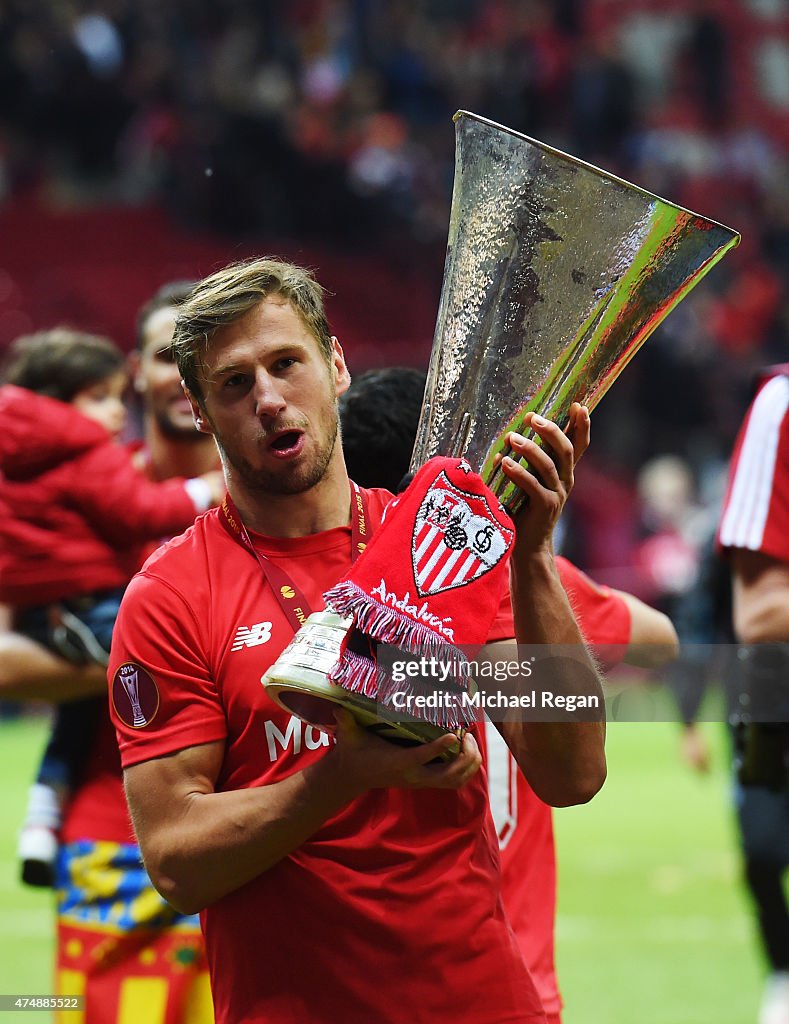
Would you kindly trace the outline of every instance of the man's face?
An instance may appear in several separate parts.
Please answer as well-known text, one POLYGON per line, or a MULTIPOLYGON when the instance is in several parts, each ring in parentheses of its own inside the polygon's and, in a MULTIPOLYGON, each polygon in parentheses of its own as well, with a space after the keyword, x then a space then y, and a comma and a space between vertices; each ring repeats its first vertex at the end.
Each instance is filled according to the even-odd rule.
POLYGON ((212 338, 210 351, 203 360, 200 376, 205 400, 200 404, 191 398, 197 428, 214 435, 229 473, 250 489, 275 494, 298 494, 310 489, 323 479, 335 453, 338 433, 337 397, 347 389, 350 380, 341 348, 335 338, 331 363, 321 354, 318 342, 290 302, 275 296, 263 300, 240 320, 217 331, 212 338))
POLYGON ((164 436, 172 438, 193 438, 200 440, 200 434, 196 431, 191 408, 180 384, 180 374, 171 354, 170 348, 177 312, 175 308, 167 307, 158 310, 150 316, 145 326, 142 351, 137 358, 134 376, 135 388, 143 397, 147 411, 152 415, 164 436))

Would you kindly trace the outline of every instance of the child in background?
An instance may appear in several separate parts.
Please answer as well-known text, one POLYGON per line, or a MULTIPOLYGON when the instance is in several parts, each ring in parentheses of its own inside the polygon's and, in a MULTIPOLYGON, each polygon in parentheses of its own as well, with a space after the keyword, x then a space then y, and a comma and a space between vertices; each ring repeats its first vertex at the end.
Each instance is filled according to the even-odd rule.
MULTIPOLYGON (((107 662, 113 625, 125 587, 139 566, 141 546, 185 530, 198 514, 220 500, 225 487, 220 471, 193 479, 151 483, 134 465, 130 453, 116 441, 127 420, 123 396, 128 381, 123 354, 109 339, 60 328, 20 338, 11 346, 0 393, 0 505, 6 512, 0 519, 0 600, 14 608, 17 628, 76 663, 107 662)), ((103 700, 97 697, 61 705, 30 798, 19 846, 23 880, 32 885, 52 885, 62 807, 79 776, 103 700)))

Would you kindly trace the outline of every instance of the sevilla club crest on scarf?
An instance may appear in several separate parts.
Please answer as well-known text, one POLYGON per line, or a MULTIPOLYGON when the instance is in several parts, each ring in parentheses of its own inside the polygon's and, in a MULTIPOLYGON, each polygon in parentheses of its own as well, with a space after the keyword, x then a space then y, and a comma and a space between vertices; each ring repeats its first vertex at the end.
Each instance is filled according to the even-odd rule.
MULTIPOLYGON (((414 655, 428 653, 451 668, 448 684, 458 691, 468 688, 468 675, 455 669, 466 657, 456 646, 484 644, 506 591, 508 560, 515 538, 513 521, 481 478, 462 460, 436 457, 423 466, 405 492, 388 505, 382 525, 344 580, 323 595, 328 607, 353 621, 336 666, 328 673, 331 680, 344 688, 387 703, 393 691, 402 692, 405 684, 388 679, 376 659, 376 643, 390 644, 414 655)), ((475 716, 460 702, 443 711, 418 713, 435 724, 453 728, 466 724, 475 716)))
POLYGON ((412 564, 417 592, 423 597, 464 586, 492 570, 508 552, 515 534, 500 522, 492 510, 484 493, 473 493, 451 483, 446 472, 442 472, 425 495, 418 510, 411 545, 412 564))

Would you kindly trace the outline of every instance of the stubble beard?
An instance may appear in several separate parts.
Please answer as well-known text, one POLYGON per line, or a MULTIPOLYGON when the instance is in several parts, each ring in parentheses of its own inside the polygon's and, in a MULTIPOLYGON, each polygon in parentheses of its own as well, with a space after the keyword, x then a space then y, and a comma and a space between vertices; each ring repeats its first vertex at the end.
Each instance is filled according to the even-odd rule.
POLYGON ((307 492, 319 483, 325 476, 333 456, 339 434, 339 420, 336 413, 326 441, 321 447, 308 465, 301 465, 289 474, 286 465, 279 473, 253 467, 246 458, 235 455, 231 455, 219 439, 215 438, 224 464, 232 468, 233 472, 248 490, 279 496, 295 495, 307 492))

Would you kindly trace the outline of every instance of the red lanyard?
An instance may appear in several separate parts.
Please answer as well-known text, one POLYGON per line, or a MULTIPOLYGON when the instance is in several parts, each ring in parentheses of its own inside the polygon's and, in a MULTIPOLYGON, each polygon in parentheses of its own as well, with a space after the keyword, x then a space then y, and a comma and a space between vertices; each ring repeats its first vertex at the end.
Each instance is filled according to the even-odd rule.
MULTIPOLYGON (((226 494, 220 507, 223 514, 225 524, 232 535, 243 543, 256 558, 284 613, 295 633, 305 621, 311 611, 306 596, 287 572, 256 548, 230 495, 226 494)), ((356 483, 351 481, 351 504, 350 509, 351 531, 351 559, 353 563, 366 546, 369 528, 366 497, 356 483)))

